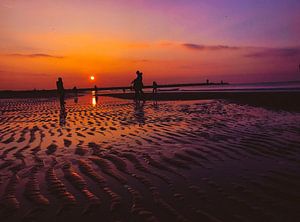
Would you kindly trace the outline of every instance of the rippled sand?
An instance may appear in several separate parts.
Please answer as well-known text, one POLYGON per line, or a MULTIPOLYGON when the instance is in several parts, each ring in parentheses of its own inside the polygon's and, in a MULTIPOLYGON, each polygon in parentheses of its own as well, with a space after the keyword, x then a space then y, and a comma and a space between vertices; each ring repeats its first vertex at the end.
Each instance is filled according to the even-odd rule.
POLYGON ((0 128, 0 221, 173 221, 297 221, 300 217, 299 205, 300 201, 300 113, 278 112, 245 105, 239 105, 219 100, 147 103, 136 105, 132 101, 103 97, 93 98, 88 95, 80 98, 77 104, 72 100, 67 100, 66 109, 62 110, 54 99, 16 99, 0 100, 1 123, 0 128))

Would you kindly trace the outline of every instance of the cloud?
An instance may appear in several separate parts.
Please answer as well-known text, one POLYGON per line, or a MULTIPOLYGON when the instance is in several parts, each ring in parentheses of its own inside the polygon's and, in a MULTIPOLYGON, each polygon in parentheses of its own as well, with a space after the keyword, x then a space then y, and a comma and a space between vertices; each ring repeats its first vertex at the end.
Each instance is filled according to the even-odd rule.
POLYGON ((205 45, 190 43, 183 43, 182 46, 188 49, 193 50, 209 50, 213 51, 220 50, 235 50, 240 49, 239 47, 223 45, 205 45))
POLYGON ((295 47, 291 48, 268 48, 259 50, 259 51, 246 54, 245 57, 256 58, 276 57, 282 58, 291 57, 300 56, 300 47, 295 47))
POLYGON ((63 56, 58 56, 47 54, 40 53, 30 54, 23 54, 17 53, 13 53, 11 54, 7 54, 8 56, 17 57, 32 58, 50 58, 61 59, 65 57, 63 56))
POLYGON ((182 46, 189 50, 208 51, 230 50, 246 50, 246 55, 245 53, 244 57, 253 58, 285 58, 296 57, 300 56, 300 46, 281 48, 276 48, 256 47, 252 46, 244 47, 235 46, 221 45, 206 45, 190 43, 182 43, 181 46, 182 46))

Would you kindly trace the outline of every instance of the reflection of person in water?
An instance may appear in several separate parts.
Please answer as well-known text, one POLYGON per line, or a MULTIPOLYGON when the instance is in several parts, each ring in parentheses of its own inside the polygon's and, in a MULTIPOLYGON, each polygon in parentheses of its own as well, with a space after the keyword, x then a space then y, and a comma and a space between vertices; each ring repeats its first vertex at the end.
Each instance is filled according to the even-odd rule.
POLYGON ((158 107, 158 103, 156 99, 154 99, 153 102, 153 106, 154 110, 158 110, 159 106, 158 107))
POLYGON ((144 104, 146 103, 135 103, 134 110, 134 117, 135 117, 137 122, 141 125, 145 124, 146 117, 145 119, 144 104))
POLYGON ((78 103, 78 93, 76 85, 73 89, 74 97, 74 102, 77 103, 78 103))
POLYGON ((98 88, 95 84, 94 89, 94 95, 96 103, 98 102, 98 96, 97 91, 98 93, 98 88))
POLYGON ((56 81, 57 90, 60 102, 60 106, 62 107, 63 106, 64 108, 65 104, 65 100, 64 102, 65 96, 65 92, 62 79, 63 78, 59 77, 57 83, 56 81))
POLYGON ((64 126, 66 123, 66 121, 67 113, 64 105, 61 105, 60 108, 60 113, 59 118, 60 126, 64 126))
POLYGON ((132 83, 131 82, 133 88, 135 92, 135 100, 136 102, 140 102, 140 100, 146 101, 145 100, 143 89, 143 82, 142 77, 143 73, 138 71, 136 71, 136 75, 137 75, 136 79, 133 80, 132 83))

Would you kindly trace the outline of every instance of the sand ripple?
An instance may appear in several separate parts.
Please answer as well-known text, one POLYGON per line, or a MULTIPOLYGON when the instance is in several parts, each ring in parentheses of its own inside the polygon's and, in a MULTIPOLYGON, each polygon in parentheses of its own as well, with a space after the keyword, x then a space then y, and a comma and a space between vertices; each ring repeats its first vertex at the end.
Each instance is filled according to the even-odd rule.
POLYGON ((162 102, 155 104, 151 102, 141 105, 122 100, 99 97, 99 103, 95 106, 89 104, 90 96, 79 98, 79 104, 67 101, 66 110, 61 110, 56 101, 51 99, 36 99, 0 100, 1 121, 0 130, 0 219, 6 221, 67 221, 99 221, 214 221, 294 221, 299 218, 300 182, 299 170, 300 156, 300 113, 295 113, 274 111, 215 100, 206 101, 162 102))

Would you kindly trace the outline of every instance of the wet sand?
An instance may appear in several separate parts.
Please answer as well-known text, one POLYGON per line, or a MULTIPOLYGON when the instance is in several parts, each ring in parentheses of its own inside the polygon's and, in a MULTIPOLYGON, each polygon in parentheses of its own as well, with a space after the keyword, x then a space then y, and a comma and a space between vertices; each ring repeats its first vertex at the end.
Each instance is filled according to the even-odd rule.
MULTIPOLYGON (((246 104, 268 108, 272 109, 292 111, 300 111, 300 90, 291 91, 257 90, 252 91, 246 90, 215 90, 217 91, 209 90, 205 91, 183 92, 158 92, 156 100, 161 101, 193 100, 214 99, 222 99, 237 103, 246 104)), ((110 93, 112 94, 105 93, 99 94, 105 96, 109 96, 117 98, 127 99, 134 100, 134 93, 130 92, 125 93, 110 93)), ((145 96, 146 100, 153 100, 153 94, 146 91, 145 96)))
POLYGON ((300 113, 268 109, 216 99, 187 101, 160 101, 156 104, 149 100, 144 104, 136 104, 130 100, 99 96, 97 100, 89 95, 79 98, 78 105, 71 99, 67 100, 66 108, 61 110, 56 99, 0 99, 0 106, 0 202, 0 221, 196 221, 231 221, 296 221, 300 216, 299 210, 300 190, 300 113))

